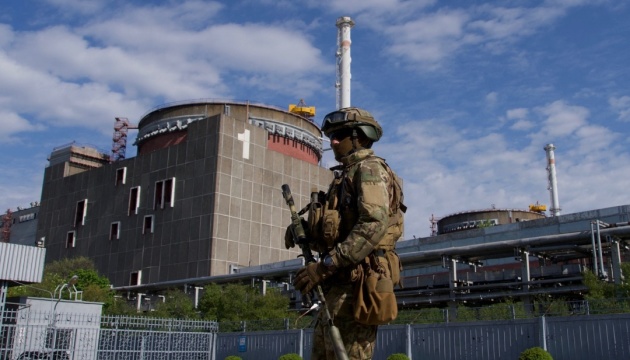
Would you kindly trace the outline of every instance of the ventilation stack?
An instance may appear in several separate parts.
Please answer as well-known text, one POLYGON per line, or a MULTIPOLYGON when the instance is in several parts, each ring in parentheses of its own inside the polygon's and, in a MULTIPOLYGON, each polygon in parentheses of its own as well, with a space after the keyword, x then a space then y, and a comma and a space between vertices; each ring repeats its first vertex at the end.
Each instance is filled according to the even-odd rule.
POLYGON ((335 86, 336 88, 337 98, 336 105, 337 109, 343 108, 351 106, 351 74, 350 70, 351 58, 351 29, 355 24, 353 20, 349 17, 341 17, 336 20, 336 25, 338 29, 337 42, 338 49, 336 54, 337 60, 337 77, 335 86))
POLYGON ((551 202, 550 213, 551 216, 559 216, 561 209, 559 204, 558 195, 557 182, 555 161, 555 157, 554 153, 555 147, 553 144, 548 144, 543 148, 546 152, 547 159, 548 165, 547 167, 549 184, 548 189, 550 192, 550 198, 551 202))

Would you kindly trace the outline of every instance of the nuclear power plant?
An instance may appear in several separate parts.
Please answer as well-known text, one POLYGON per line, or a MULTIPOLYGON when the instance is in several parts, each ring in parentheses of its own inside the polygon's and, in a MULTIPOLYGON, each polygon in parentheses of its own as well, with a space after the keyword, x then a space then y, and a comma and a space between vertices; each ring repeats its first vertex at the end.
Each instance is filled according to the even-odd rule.
MULTIPOLYGON (((285 250, 284 235, 291 218, 280 190, 282 184, 289 184, 299 207, 308 203, 311 189, 326 190, 333 172, 321 166, 324 147, 321 130, 314 121, 315 109, 301 101, 287 109, 248 101, 210 100, 181 101, 156 107, 134 122, 122 117, 116 118, 110 154, 73 143, 53 150, 44 174, 41 202, 31 210, 18 212, 24 224, 7 215, 3 221, 3 238, 12 243, 11 234, 19 234, 19 243, 26 244, 30 228, 33 245, 46 246, 46 262, 83 255, 93 259, 99 272, 111 279, 114 289, 136 300, 139 311, 152 306, 141 299, 154 299, 162 290, 177 287, 196 294, 207 283, 245 282, 282 288, 298 307, 300 295, 289 285, 296 270, 304 265, 297 249, 285 250), (136 131, 137 156, 127 159, 126 150, 130 130, 136 131)), ((550 199, 549 217, 543 204, 530 205, 529 209, 490 208, 474 210, 456 209, 454 214, 432 219, 432 236, 400 240, 396 246, 404 267, 402 289, 396 289, 400 307, 449 306, 459 303, 476 304, 514 297, 528 302, 532 295, 551 294, 577 299, 586 292, 581 273, 588 268, 605 280, 621 283, 620 263, 630 242, 630 204, 573 214, 561 214, 553 143, 546 146, 550 199)), ((351 106, 351 30, 355 24, 349 16, 337 19, 337 69, 335 87, 337 108, 351 106)))
POLYGON ((296 112, 304 110, 301 106, 292 112, 260 104, 207 100, 165 105, 152 110, 139 120, 136 144, 138 151, 137 157, 106 163, 89 160, 85 151, 74 146, 62 150, 69 153, 68 160, 51 164, 45 172, 37 238, 46 238, 47 262, 68 257, 86 256, 94 260, 100 272, 109 277, 115 287, 156 283, 190 278, 229 274, 244 266, 254 266, 296 259, 297 252, 283 249, 284 232, 290 219, 282 198, 280 186, 285 183, 290 184, 296 198, 307 202, 312 185, 324 190, 331 179, 331 172, 317 165, 322 156, 322 143, 320 130, 310 119, 296 112), (81 158, 80 169, 72 158, 81 158))

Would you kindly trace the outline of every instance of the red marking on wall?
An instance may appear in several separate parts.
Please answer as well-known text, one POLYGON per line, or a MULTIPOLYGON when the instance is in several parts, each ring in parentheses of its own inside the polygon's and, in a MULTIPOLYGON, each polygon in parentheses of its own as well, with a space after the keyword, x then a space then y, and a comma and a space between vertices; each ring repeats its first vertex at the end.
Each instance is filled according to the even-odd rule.
POLYGON ((268 134, 268 149, 278 152, 315 165, 319 164, 319 159, 317 153, 310 147, 294 139, 290 139, 276 134, 268 134))

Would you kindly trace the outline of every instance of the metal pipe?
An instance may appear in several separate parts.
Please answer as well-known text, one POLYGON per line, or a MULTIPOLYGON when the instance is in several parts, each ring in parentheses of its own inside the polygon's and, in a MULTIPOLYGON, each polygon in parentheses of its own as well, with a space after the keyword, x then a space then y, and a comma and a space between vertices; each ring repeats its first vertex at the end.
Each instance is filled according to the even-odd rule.
POLYGON ((606 277, 607 275, 605 268, 604 269, 603 253, 601 241, 600 222, 599 220, 596 220, 597 238, 597 246, 599 258, 599 262, 600 268, 601 269, 600 273, 602 277, 606 277))
MULTIPOLYGON (((423 266, 442 265, 442 256, 462 256, 481 255, 478 257, 492 258, 495 254, 490 250, 500 250, 501 256, 506 257, 513 256, 515 247, 522 247, 565 243, 576 244, 588 244, 588 230, 562 234, 533 237, 464 246, 418 251, 399 254, 402 264, 406 267, 421 263, 423 266)), ((232 274, 218 275, 159 282, 148 284, 114 287, 114 291, 134 291, 156 289, 187 284, 227 283, 242 280, 247 280, 253 277, 269 277, 286 275, 296 271, 303 267, 303 259, 299 257, 295 263, 287 266, 243 272, 232 274)), ((630 225, 607 228, 601 230, 603 235, 630 236, 630 225)))
POLYGON ((349 17, 345 16, 337 19, 336 24, 338 29, 337 42, 338 47, 336 57, 337 55, 337 80, 335 85, 337 92, 337 109, 342 108, 350 107, 351 103, 350 99, 351 93, 351 74, 350 70, 351 58, 351 29, 355 24, 353 20, 349 17))
POLYGON ((611 251, 611 270, 613 279, 615 284, 620 285, 623 279, 623 275, 621 269, 621 265, 620 246, 619 241, 614 240, 611 236, 607 236, 607 239, 610 245, 611 251))
MULTIPOLYGON (((431 265, 440 265, 442 262, 442 256, 458 256, 471 257, 475 255, 480 257, 491 258, 499 256, 508 257, 513 256, 515 247, 525 247, 529 246, 553 244, 555 243, 588 244, 588 231, 583 231, 569 233, 534 237, 509 240, 463 246, 404 253, 398 254, 403 265, 422 264, 426 266, 431 265)), ((602 229, 602 234, 613 235, 630 235, 630 226, 602 229)))
POLYGON ((529 252, 525 250, 521 250, 522 275, 522 280, 524 287, 524 289, 529 289, 530 275, 529 253, 529 252))
POLYGON ((592 269, 596 277, 599 275, 599 271, 598 267, 596 247, 595 241, 595 237, 594 224, 593 222, 590 223, 591 229, 591 242, 592 248, 593 262, 592 269))

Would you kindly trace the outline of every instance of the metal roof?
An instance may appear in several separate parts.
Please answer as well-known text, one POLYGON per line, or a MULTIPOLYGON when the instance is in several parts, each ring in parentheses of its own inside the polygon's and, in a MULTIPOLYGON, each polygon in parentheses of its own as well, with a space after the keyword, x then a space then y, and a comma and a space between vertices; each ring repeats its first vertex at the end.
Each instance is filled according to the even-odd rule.
POLYGON ((45 248, 9 243, 4 243, 0 242, 0 280, 30 283, 37 283, 41 282, 43 274, 45 256, 46 252, 45 248))

